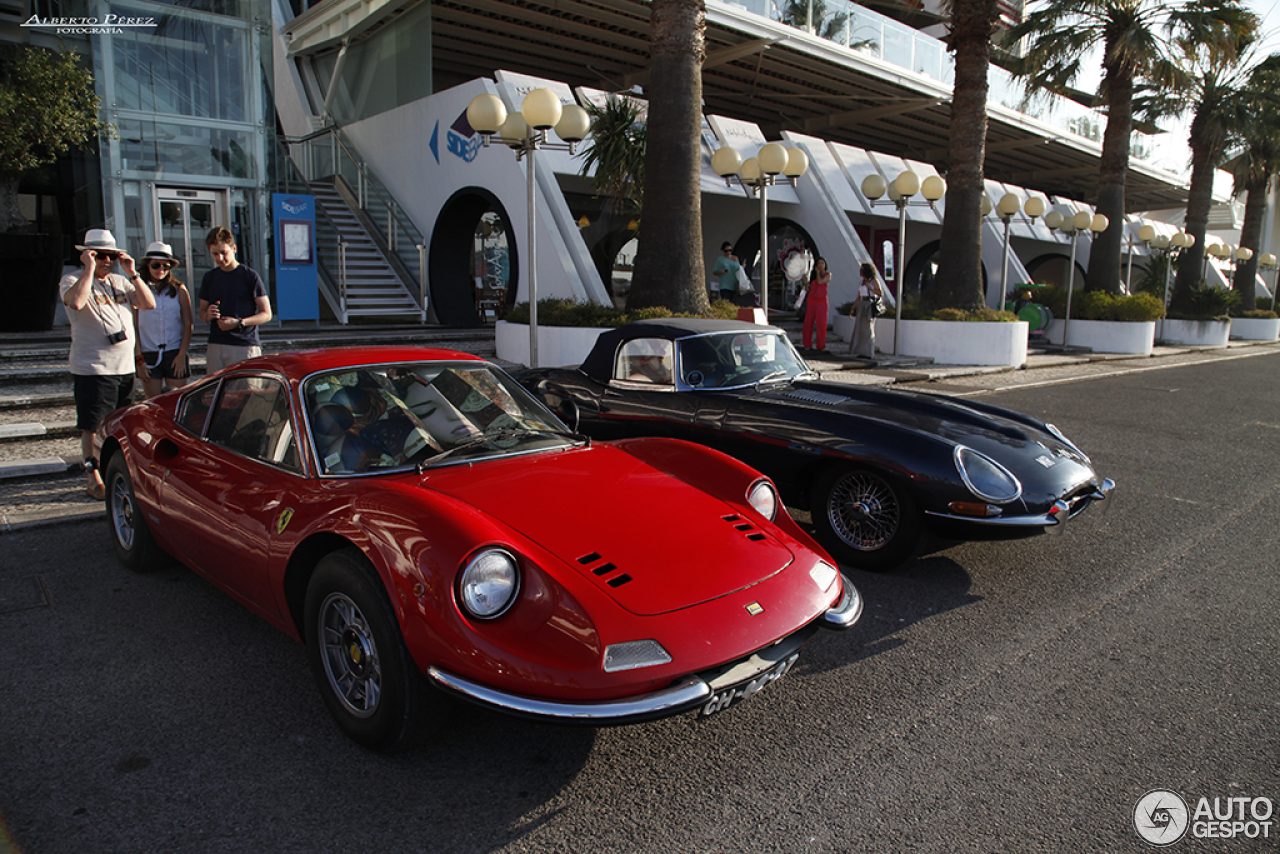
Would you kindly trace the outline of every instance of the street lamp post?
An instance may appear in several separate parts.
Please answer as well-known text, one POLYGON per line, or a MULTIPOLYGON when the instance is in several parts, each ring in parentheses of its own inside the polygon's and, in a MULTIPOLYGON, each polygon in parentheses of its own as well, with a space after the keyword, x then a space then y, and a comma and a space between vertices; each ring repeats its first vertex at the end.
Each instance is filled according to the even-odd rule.
POLYGON ((574 151, 576 143, 581 141, 591 129, 590 117, 584 109, 574 104, 562 105, 559 96, 550 90, 542 88, 532 90, 523 98, 520 114, 509 114, 501 99, 491 93, 478 95, 469 102, 466 113, 468 122, 482 137, 484 146, 488 147, 494 137, 515 151, 517 159, 526 158, 528 235, 527 240, 530 344, 529 367, 538 367, 537 322, 536 206, 535 152, 539 149, 574 151), (548 142, 547 131, 553 129, 564 143, 548 142))
POLYGON ((807 171, 809 163, 807 154, 799 148, 787 148, 775 142, 763 145, 755 157, 743 161, 740 154, 728 145, 719 149, 712 156, 712 168, 730 185, 735 178, 742 186, 750 187, 753 193, 758 193, 760 200, 760 259, 761 305, 767 322, 768 314, 768 212, 767 187, 781 181, 795 186, 799 178, 807 171))
MULTIPOLYGON (((1006 193, 999 201, 996 207, 996 212, 1003 224, 1003 250, 1002 273, 1000 281, 1005 294, 1009 294, 1010 228, 1011 224, 1020 210, 1024 212, 1031 223, 1045 213, 1046 204, 1044 199, 1034 196, 1027 199, 1024 206, 1019 196, 1013 193, 1006 193)), ((1004 301, 997 298, 995 308, 1000 309, 1004 301)))
POLYGON ((1071 238, 1071 249, 1069 279, 1067 294, 1065 316, 1063 320, 1063 348, 1069 346, 1069 325, 1076 267, 1077 237, 1081 232, 1090 231, 1097 233, 1105 231, 1109 224, 1108 218, 1101 214, 1091 214, 1087 211, 1078 211, 1069 221, 1057 211, 1052 211, 1044 217, 1046 224, 1052 229, 1060 230, 1071 238))
POLYGON ((899 223, 896 270, 897 288, 895 307, 893 356, 897 356, 899 352, 901 314, 905 291, 906 266, 905 253, 906 211, 912 197, 921 192, 926 201, 915 204, 927 204, 932 208, 946 193, 946 183, 937 175, 928 176, 922 182, 917 173, 908 169, 897 176, 892 183, 887 184, 882 176, 875 174, 867 176, 861 184, 861 191, 872 206, 881 203, 881 197, 887 193, 889 198, 883 202, 895 205, 898 211, 899 223))

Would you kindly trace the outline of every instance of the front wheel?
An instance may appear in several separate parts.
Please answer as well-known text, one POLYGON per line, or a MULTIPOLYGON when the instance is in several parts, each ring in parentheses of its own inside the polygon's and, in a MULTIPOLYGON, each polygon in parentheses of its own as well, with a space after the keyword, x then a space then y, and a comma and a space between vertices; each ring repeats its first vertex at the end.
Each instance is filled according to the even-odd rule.
POLYGON ((915 503, 906 491, 877 472, 863 468, 836 468, 823 476, 815 483, 811 496, 811 516, 819 537, 839 561, 857 569, 880 572, 895 568, 909 559, 921 543, 921 525, 915 503))
POLYGON ((429 686, 405 646, 395 614, 377 572, 359 552, 353 549, 329 554, 319 562, 306 593, 305 634, 308 660, 326 707, 345 734, 360 745, 373 750, 393 751, 412 745, 433 732, 443 723, 447 701, 429 686))
POLYGON ((112 456, 106 469, 106 489, 105 502, 112 533, 112 539, 118 559, 129 569, 139 572, 148 572, 159 568, 166 562, 166 557, 152 536, 136 498, 123 451, 119 451, 112 456))

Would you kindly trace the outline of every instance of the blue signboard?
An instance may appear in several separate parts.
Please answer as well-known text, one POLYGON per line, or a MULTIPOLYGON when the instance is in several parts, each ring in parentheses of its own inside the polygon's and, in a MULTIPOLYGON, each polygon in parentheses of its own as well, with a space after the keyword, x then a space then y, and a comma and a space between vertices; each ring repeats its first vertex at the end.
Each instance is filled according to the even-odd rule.
POLYGON ((275 229, 275 271, 277 315, 282 320, 319 320, 318 276, 316 255, 317 249, 315 230, 315 197, 310 195, 272 194, 275 229))

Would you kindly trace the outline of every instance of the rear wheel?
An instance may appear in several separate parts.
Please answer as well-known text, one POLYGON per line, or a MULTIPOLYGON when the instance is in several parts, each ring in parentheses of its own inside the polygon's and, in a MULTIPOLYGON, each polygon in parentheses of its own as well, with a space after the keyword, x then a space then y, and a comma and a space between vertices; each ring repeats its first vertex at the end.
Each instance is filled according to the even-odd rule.
POLYGON ((811 496, 811 516, 819 537, 839 561, 858 569, 877 572, 891 570, 909 559, 920 545, 921 525, 915 503, 906 491, 879 473, 866 468, 847 467, 833 469, 815 483, 811 496))
POLYGON ((384 587, 372 565, 358 551, 351 549, 326 555, 319 563, 307 588, 305 630, 308 660, 323 700, 340 728, 356 743, 373 750, 391 751, 408 747, 430 735, 444 723, 449 701, 431 688, 409 654, 384 587))
POLYGON ((111 457, 106 470, 105 487, 105 502, 112 533, 113 544, 118 558, 129 569, 140 572, 148 572, 162 567, 168 558, 154 541, 136 498, 123 452, 118 452, 111 457))

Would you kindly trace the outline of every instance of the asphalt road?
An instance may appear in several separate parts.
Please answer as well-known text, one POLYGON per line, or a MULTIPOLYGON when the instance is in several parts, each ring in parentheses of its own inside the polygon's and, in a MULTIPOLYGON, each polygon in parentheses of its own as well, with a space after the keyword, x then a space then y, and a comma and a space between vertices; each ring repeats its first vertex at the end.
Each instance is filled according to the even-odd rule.
MULTIPOLYGON (((547 727, 468 709, 439 742, 404 756, 375 756, 347 743, 328 718, 307 673, 302 649, 184 569, 134 576, 115 563, 104 521, 6 536, 0 566, 0 843, 26 853, 160 852, 1118 852, 1151 850, 1134 829, 1132 813, 1145 792, 1168 788, 1195 809, 1200 799, 1249 798, 1247 811, 1280 801, 1280 515, 1280 354, 989 393, 984 398, 1055 422, 1120 484, 1111 514, 1082 516, 1062 537, 954 546, 885 576, 851 573, 869 605, 860 625, 846 635, 820 634, 790 674, 749 701, 705 722, 685 718, 605 731, 547 727)), ((1279 809, 1263 838, 1184 838, 1169 851, 1280 852, 1279 809)), ((950 391, 975 392, 994 379, 950 385, 950 391)))

